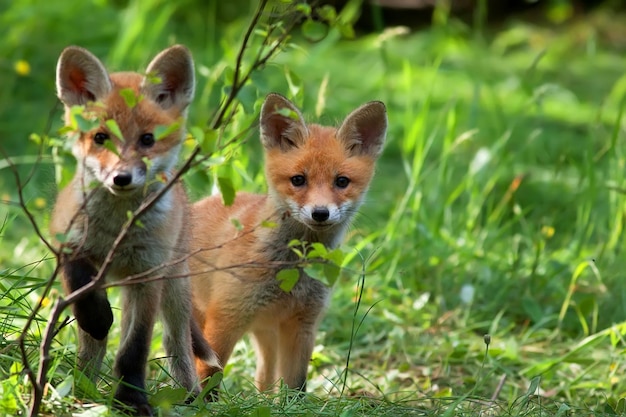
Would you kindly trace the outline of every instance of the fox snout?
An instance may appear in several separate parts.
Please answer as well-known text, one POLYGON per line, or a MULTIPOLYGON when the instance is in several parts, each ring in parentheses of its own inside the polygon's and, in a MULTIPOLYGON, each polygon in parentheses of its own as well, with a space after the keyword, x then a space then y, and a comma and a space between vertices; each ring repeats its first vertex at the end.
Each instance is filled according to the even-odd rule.
POLYGON ((311 229, 319 231, 327 229, 345 222, 346 216, 342 214, 342 209, 334 204, 318 205, 306 205, 299 208, 296 212, 296 219, 311 229))
POLYGON ((133 176, 132 178, 132 173, 127 171, 118 171, 113 177, 113 181, 114 185, 120 187, 124 187, 130 185, 132 182, 133 176))
POLYGON ((311 218, 315 221, 320 223, 328 220, 330 216, 330 212, 328 208, 326 207, 321 206, 318 206, 314 207, 311 213, 311 218))
POLYGON ((104 183, 114 194, 117 192, 128 192, 141 189, 144 187, 146 180, 146 171, 145 167, 127 167, 114 169, 107 177, 104 183))

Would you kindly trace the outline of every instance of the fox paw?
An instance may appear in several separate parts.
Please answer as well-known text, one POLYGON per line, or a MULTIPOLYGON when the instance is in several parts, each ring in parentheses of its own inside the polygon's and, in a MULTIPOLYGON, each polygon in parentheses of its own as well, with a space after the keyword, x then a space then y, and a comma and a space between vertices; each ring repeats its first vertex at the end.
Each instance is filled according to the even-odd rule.
POLYGON ((115 395, 116 405, 115 403, 115 408, 128 414, 134 416, 139 416, 143 417, 146 416, 150 417, 154 415, 153 409, 148 402, 146 395, 134 389, 125 387, 125 388, 120 387, 115 395))
POLYGON ((89 294, 74 304, 74 314, 78 323, 81 328, 96 340, 101 340, 105 339, 113 322, 113 315, 110 304, 105 296, 97 294, 89 294))

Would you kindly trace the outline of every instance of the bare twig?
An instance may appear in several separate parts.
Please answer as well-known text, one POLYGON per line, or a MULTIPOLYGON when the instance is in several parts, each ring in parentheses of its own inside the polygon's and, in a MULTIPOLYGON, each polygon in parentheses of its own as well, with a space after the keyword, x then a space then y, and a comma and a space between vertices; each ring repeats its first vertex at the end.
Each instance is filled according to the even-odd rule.
POLYGON ((233 84, 228 97, 224 103, 220 107, 217 113, 210 124, 211 128, 215 129, 221 126, 224 117, 232 102, 233 102, 242 86, 244 85, 247 78, 244 78, 241 84, 239 81, 243 59, 246 50, 251 36, 264 10, 268 0, 261 0, 257 9, 246 31, 236 59, 236 65, 233 80, 233 84))
MULTIPOLYGON (((25 185, 21 179, 17 166, 13 163, 12 159, 8 156, 4 148, 0 146, 0 151, 4 157, 15 180, 17 187, 18 198, 19 204, 38 237, 48 248, 52 252, 56 254, 56 251, 52 244, 45 238, 34 216, 28 207, 27 207, 23 192, 25 185)), ((36 161, 41 160, 41 149, 36 161)), ((39 162, 35 162, 34 166, 37 166, 39 162)), ((32 172, 29 176, 32 176, 32 172)))
POLYGON ((249 80, 253 72, 264 66, 284 45, 293 30, 301 21, 301 16, 295 12, 287 19, 289 23, 282 31, 279 37, 275 39, 269 51, 265 51, 265 47, 268 45, 273 33, 274 25, 272 25, 264 37, 261 46, 258 51, 253 62, 245 74, 242 73, 243 69, 243 60, 245 52, 249 45, 251 37, 264 11, 268 1, 266 0, 261 0, 257 9, 247 30, 244 35, 236 60, 236 65, 233 77, 233 85, 226 100, 221 104, 209 125, 211 128, 216 129, 222 126, 225 117, 237 95, 249 80))
MULTIPOLYGON (((13 176, 17 187, 18 203, 21 209, 27 218, 40 241, 44 243, 51 252, 57 257, 58 253, 53 246, 45 237, 40 229, 35 217, 27 206, 24 194, 24 190, 26 185, 30 180, 43 157, 44 144, 43 141, 40 145, 37 157, 30 172, 26 177, 26 181, 22 181, 17 167, 2 146, 0 150, 13 176)), ((17 341, 24 368, 24 371, 33 385, 35 397, 43 395, 43 385, 38 385, 36 375, 30 364, 26 347, 26 339, 30 328, 38 313, 43 306, 44 299, 47 297, 53 285, 58 269, 58 264, 53 274, 44 287, 43 292, 37 304, 28 317, 21 333, 17 341)), ((56 104, 51 110, 49 116, 46 129, 46 136, 51 128, 51 120, 56 108, 56 104)))

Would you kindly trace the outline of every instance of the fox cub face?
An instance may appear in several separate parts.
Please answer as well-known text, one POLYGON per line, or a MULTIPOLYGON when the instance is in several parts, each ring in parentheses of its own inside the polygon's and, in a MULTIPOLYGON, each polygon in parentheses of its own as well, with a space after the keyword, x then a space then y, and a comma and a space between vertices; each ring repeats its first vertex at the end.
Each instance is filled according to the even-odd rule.
POLYGON ((99 60, 87 50, 77 47, 66 48, 60 57, 57 68, 57 89, 59 98, 65 105, 65 120, 67 125, 71 125, 76 112, 75 106, 83 106, 82 117, 87 120, 89 127, 78 132, 72 151, 79 162, 78 171, 82 173, 84 186, 102 185, 111 193, 118 196, 128 196, 146 192, 146 187, 164 182, 176 163, 183 136, 184 120, 186 109, 193 97, 195 79, 191 55, 184 46, 174 46, 157 55, 149 65, 145 75, 127 72, 109 74, 99 60))
POLYGON ((261 110, 261 140, 266 150, 266 171, 270 197, 294 219, 315 232, 329 231, 338 226, 346 226, 358 208, 374 173, 375 162, 381 152, 387 129, 387 119, 384 103, 376 101, 366 103, 349 114, 338 129, 313 124, 307 125, 298 109, 287 99, 277 94, 269 94, 261 110))

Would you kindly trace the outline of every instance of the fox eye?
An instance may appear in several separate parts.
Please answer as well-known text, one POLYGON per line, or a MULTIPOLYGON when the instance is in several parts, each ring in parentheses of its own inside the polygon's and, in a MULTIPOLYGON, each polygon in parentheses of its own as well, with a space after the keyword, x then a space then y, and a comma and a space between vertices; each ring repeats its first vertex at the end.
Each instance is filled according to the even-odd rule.
POLYGON ((335 179, 335 185, 339 188, 346 188, 349 184, 350 183, 350 179, 348 177, 342 176, 340 176, 335 179))
POLYGON ((109 135, 105 133, 101 132, 98 132, 94 135, 93 139, 96 144, 101 145, 108 139, 109 139, 109 135))
POLYGON ((153 134, 151 133, 145 133, 141 135, 139 139, 141 144, 142 145, 146 147, 150 147, 155 144, 155 139, 153 134))
POLYGON ((299 187, 305 185, 306 181, 306 178, 302 175, 296 175, 292 177, 291 178, 291 182, 293 186, 299 187))

